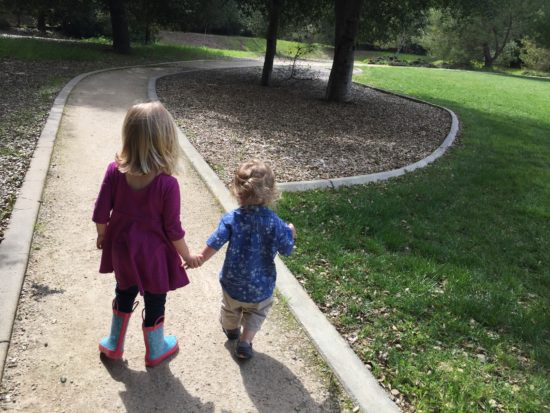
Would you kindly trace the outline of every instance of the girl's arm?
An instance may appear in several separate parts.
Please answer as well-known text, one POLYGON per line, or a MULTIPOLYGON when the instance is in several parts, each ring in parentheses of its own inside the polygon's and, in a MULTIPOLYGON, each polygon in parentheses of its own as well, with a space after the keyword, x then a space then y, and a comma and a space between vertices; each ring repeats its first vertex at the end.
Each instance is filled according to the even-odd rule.
POLYGON ((98 249, 102 249, 103 246, 103 242, 106 229, 106 224, 100 224, 96 223, 97 234, 96 245, 98 249))
POLYGON ((203 264, 203 258, 201 254, 192 254, 189 250, 184 238, 180 239, 172 242, 178 253, 182 257, 186 264, 190 268, 196 268, 203 264))
POLYGON ((97 249, 102 249, 106 228, 110 218, 111 210, 113 209, 114 199, 114 190, 113 175, 116 170, 116 163, 112 163, 107 167, 98 196, 95 203, 92 219, 96 224, 97 234, 96 243, 97 249))

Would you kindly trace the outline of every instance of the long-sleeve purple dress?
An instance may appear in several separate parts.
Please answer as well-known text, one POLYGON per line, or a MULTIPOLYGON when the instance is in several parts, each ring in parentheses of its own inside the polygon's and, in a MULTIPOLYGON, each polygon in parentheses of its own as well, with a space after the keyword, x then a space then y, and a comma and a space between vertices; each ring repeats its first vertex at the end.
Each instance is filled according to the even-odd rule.
POLYGON ((185 234, 180 222, 180 194, 178 181, 175 177, 164 174, 158 174, 148 186, 140 190, 134 190, 128 185, 125 175, 118 170, 115 161, 107 168, 95 206, 92 219, 97 224, 107 224, 102 250, 99 273, 110 273, 114 271, 119 288, 124 289, 137 285, 141 293, 147 292, 159 294, 187 285, 189 281, 178 254, 171 242, 183 238, 185 234))

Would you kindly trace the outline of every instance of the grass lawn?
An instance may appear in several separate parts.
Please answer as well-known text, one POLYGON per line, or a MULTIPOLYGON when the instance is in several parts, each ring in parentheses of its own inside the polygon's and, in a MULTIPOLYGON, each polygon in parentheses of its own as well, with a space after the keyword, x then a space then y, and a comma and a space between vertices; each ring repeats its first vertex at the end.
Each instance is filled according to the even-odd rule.
POLYGON ((110 46, 99 40, 67 42, 49 41, 25 38, 0 38, 0 57, 30 60, 57 60, 80 61, 92 61, 100 63, 116 65, 125 64, 132 64, 136 65, 149 63, 206 58, 217 58, 232 57, 247 58, 257 57, 256 53, 237 50, 221 50, 181 45, 132 45, 132 52, 128 55, 115 54, 110 46))
MULTIPOLYGON (((64 42, 25 38, 0 38, 0 58, 5 57, 29 60, 52 60, 91 61, 102 62, 113 65, 132 64, 136 65, 141 64, 183 60, 233 57, 234 58, 252 58, 263 57, 265 50, 265 40, 256 38, 238 38, 247 40, 245 50, 242 50, 242 41, 231 37, 225 37, 228 49, 216 49, 187 45, 165 44, 159 43, 150 45, 132 44, 132 52, 128 55, 120 55, 113 52, 110 44, 103 39, 91 39, 84 41, 64 42)), ((304 45, 296 42, 281 40, 277 42, 278 56, 292 58, 296 53, 297 48, 304 45)), ((321 45, 315 44, 310 52, 301 58, 326 58, 325 47, 321 45)))
POLYGON ((299 234, 295 254, 286 262, 319 306, 323 309, 383 384, 400 392, 419 412, 537 412, 550 411, 550 154, 550 82, 489 73, 418 68, 367 67, 357 81, 408 94, 449 107, 457 113, 462 123, 459 141, 448 154, 427 168, 388 182, 338 190, 285 195, 277 207, 282 216, 296 225, 299 234))

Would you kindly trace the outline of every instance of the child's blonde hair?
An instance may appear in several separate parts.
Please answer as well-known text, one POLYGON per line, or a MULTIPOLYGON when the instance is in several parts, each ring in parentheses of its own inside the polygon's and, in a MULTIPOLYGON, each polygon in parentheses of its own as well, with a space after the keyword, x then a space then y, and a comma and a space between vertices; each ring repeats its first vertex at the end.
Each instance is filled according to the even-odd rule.
POLYGON ((255 159, 242 164, 237 168, 232 185, 232 191, 241 206, 246 205, 266 205, 271 203, 277 198, 278 194, 275 185, 275 177, 270 165, 260 160, 255 159))
POLYGON ((175 123, 171 115, 160 102, 138 103, 129 109, 124 120, 122 134, 123 143, 121 152, 115 156, 119 171, 123 173, 128 173, 132 175, 143 175, 162 172, 171 175, 177 172, 181 151, 177 138, 177 131, 175 123))

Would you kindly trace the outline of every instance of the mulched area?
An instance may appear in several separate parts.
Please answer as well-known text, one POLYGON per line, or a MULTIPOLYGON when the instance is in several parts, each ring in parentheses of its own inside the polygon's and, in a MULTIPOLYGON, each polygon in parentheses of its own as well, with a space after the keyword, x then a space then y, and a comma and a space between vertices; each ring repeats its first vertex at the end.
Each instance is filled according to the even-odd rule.
POLYGON ((323 72, 301 68, 297 78, 289 79, 290 69, 284 67, 275 71, 272 88, 259 86, 260 69, 215 70, 187 73, 160 79, 157 85, 157 92, 195 147, 226 183, 230 182, 233 171, 239 163, 250 158, 261 158, 269 161, 274 168, 279 182, 285 182, 346 177, 383 171, 401 167, 426 157, 441 144, 450 129, 450 116, 444 110, 373 90, 359 85, 353 87, 352 102, 344 104, 329 103, 323 100, 327 80, 323 72))
POLYGON ((76 75, 93 69, 96 65, 90 62, 84 63, 49 61, 32 62, 6 58, 0 58, 0 87, 2 91, 2 98, 0 102, 0 243, 3 239, 4 235, 18 191, 22 183, 35 147, 56 95, 68 80, 76 75))

